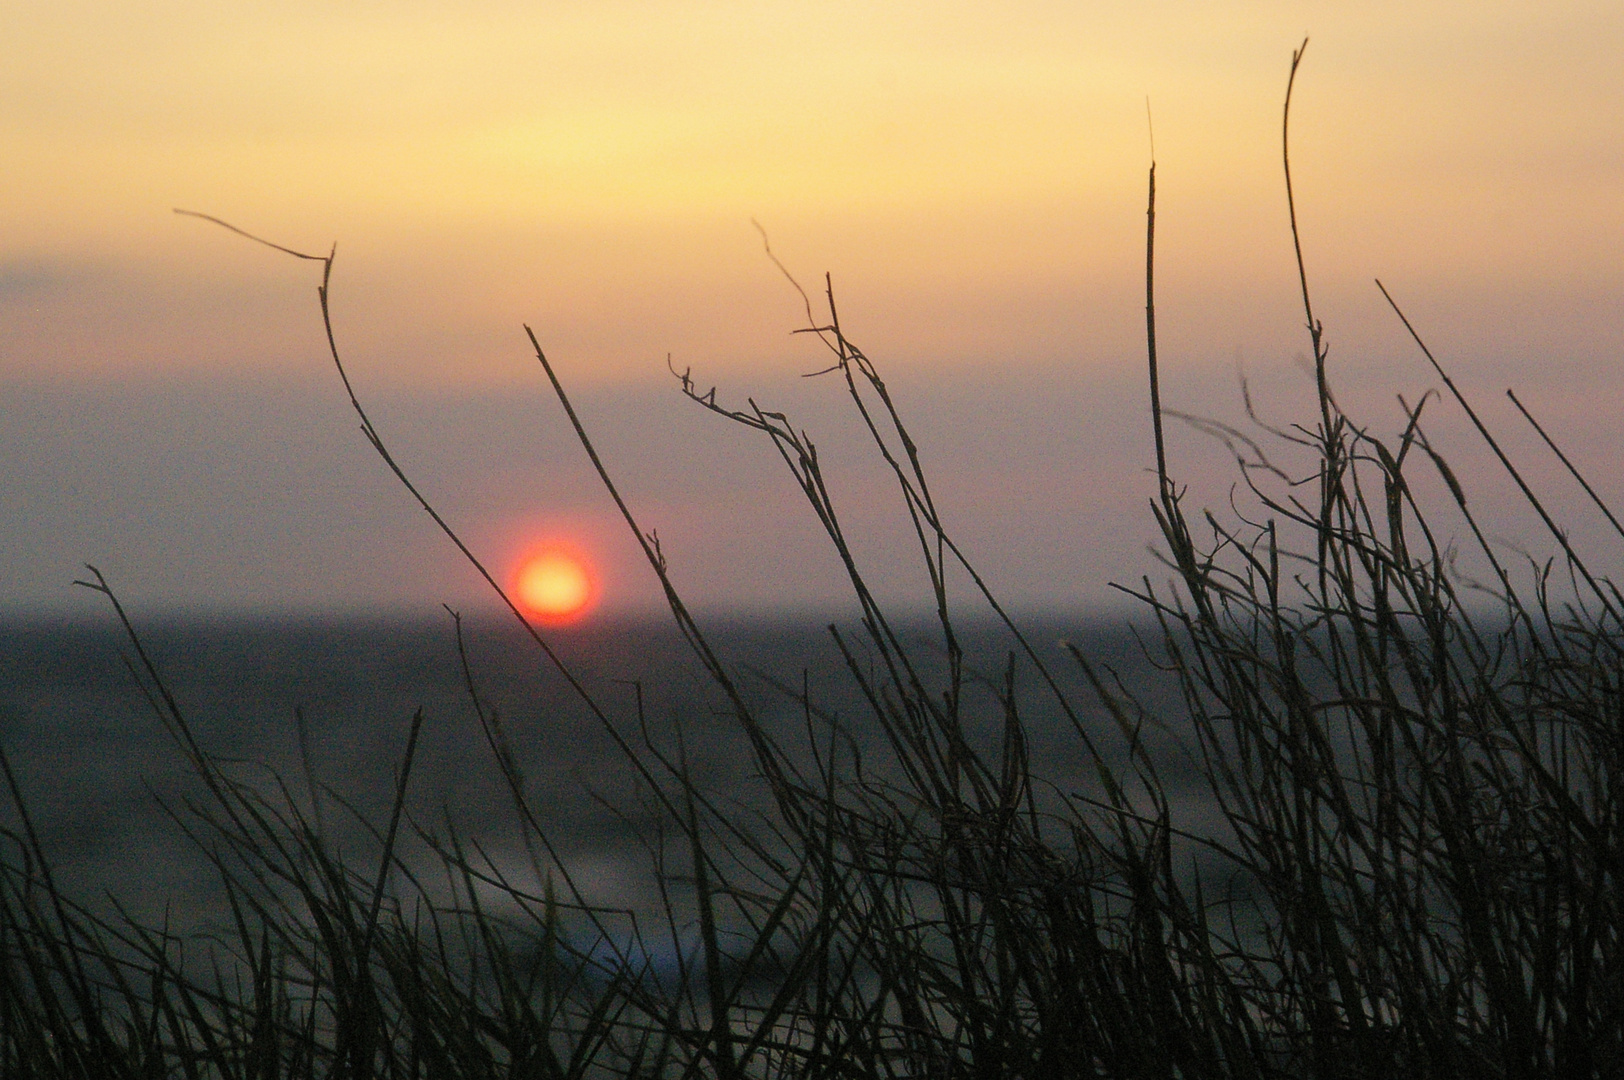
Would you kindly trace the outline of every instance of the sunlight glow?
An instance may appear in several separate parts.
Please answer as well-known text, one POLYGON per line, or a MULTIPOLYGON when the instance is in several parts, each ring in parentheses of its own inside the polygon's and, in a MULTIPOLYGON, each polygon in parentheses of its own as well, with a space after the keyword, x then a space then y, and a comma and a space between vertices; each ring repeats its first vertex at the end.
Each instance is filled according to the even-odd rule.
POLYGON ((575 554, 555 548, 547 548, 524 560, 519 569, 516 581, 516 597, 520 606, 528 614, 554 624, 572 622, 590 610, 597 598, 597 589, 592 575, 583 559, 575 554))

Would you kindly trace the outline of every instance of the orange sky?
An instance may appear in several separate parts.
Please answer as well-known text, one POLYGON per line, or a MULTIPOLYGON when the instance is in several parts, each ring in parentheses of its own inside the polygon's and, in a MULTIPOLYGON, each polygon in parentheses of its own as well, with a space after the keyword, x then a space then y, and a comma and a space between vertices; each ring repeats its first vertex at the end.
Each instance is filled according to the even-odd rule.
MULTIPOLYGON (((789 265, 812 280, 828 269, 869 332, 901 361, 974 358, 993 346, 1015 363, 1094 353, 1130 339, 1120 302, 1134 290, 1150 97, 1162 167, 1166 303, 1273 303, 1288 276, 1278 158, 1278 110, 1290 51, 1305 32, 1315 35, 1297 104, 1298 177, 1311 265, 1327 290, 1379 274, 1410 287, 1479 297, 1518 290, 1610 288, 1623 278, 1624 10, 1614 3, 955 3, 203 4, 60 3, 11 12, 0 47, 0 269, 13 334, 0 373, 23 380, 292 366, 298 353, 277 303, 309 274, 167 213, 172 205, 208 210, 297 247, 340 246, 340 287, 356 350, 389 349, 380 378, 457 384, 530 376, 508 362, 520 320, 590 361, 590 377, 645 373, 666 353, 737 364, 781 347, 796 306, 760 255, 750 218, 762 221, 789 265), (96 348, 61 324, 106 323, 96 348)), ((1226 355, 1256 332, 1220 324, 1213 345, 1226 355)))
POLYGON ((1067 371, 1111 384, 1139 379, 1147 96, 1155 117, 1164 352, 1173 373, 1287 372, 1304 347, 1280 174, 1279 109, 1292 48, 1313 35, 1293 112, 1294 166, 1306 254, 1338 366, 1355 389, 1414 360, 1370 282, 1382 276, 1451 356, 1474 358, 1463 378, 1542 389, 1546 408, 1578 424, 1617 408, 1624 232, 1624 8, 1616 3, 1192 3, 466 3, 114 4, 69 1, 7 12, 0 46, 0 386, 45 391, 262 381, 329 392, 310 268, 168 211, 193 207, 306 251, 339 244, 334 294, 339 330, 358 380, 377 391, 450 396, 537 387, 520 323, 534 326, 567 379, 582 389, 662 385, 666 355, 742 395, 815 366, 796 299, 763 256, 751 218, 764 224, 780 257, 810 284, 832 271, 848 331, 897 378, 935 394, 966 373, 1016 380, 1067 371))

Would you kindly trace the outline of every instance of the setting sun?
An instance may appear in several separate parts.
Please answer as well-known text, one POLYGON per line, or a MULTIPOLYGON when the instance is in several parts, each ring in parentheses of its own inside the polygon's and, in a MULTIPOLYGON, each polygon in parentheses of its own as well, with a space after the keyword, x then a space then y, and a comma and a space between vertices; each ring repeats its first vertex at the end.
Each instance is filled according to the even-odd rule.
POLYGON ((551 622, 569 622, 585 613, 594 603, 597 591, 593 577, 584 559, 570 552, 550 547, 527 558, 519 568, 516 583, 516 594, 519 604, 527 613, 551 622))

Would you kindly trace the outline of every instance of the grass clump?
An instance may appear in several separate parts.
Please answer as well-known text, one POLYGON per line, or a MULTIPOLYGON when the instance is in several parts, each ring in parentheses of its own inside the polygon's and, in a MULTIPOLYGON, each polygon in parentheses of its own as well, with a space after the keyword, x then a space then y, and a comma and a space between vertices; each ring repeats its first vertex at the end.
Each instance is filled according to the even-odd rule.
MULTIPOLYGON (((534 335, 537 355, 584 447, 666 591, 675 622, 750 746, 763 797, 754 810, 712 797, 677 743, 599 704, 533 626, 535 643, 616 741, 654 807, 653 864, 665 900, 662 926, 588 904, 558 858, 494 716, 467 686, 530 846, 535 883, 505 877, 474 839, 412 820, 404 809, 418 726, 407 737, 391 815, 373 831, 377 862, 341 860, 281 781, 256 786, 202 749, 133 630, 134 668, 206 794, 176 816, 209 855, 231 908, 236 936, 210 944, 91 914, 59 891, 7 764, 19 822, 0 880, 0 1073, 39 1076, 1372 1077, 1615 1076, 1624 1061, 1620 771, 1624 761, 1624 596, 1584 562, 1504 455, 1500 455, 1560 551, 1522 580, 1487 541, 1455 475, 1426 438, 1423 397, 1386 436, 1343 413, 1331 389, 1324 336, 1301 278, 1316 375, 1317 416, 1307 426, 1250 430, 1207 424, 1234 452, 1243 495, 1228 518, 1190 511, 1166 459, 1155 348, 1152 168, 1146 307, 1158 492, 1153 504, 1171 581, 1132 589, 1156 622, 1145 649, 1177 685, 1182 709, 1168 716, 1075 648, 1091 700, 1078 700, 998 603, 943 525, 913 441, 875 365, 844 333, 829 289, 826 320, 808 316, 910 515, 933 593, 934 643, 922 651, 876 601, 848 544, 811 440, 779 412, 729 408, 682 375, 686 396, 771 443, 843 560, 861 620, 830 632, 880 748, 822 709, 806 683, 766 678, 803 712, 804 739, 769 726, 671 583, 663 552, 621 497, 534 335), (1092 762, 1091 782, 1071 791, 1034 775, 1026 712, 1031 692, 1052 700, 1092 762), (1008 633, 1008 652, 990 678, 966 652, 949 582, 963 575, 1008 633), (1445 520, 1466 531, 1493 572, 1488 603, 1468 603, 1445 520), (398 852, 404 829, 432 848, 451 893, 422 882, 398 852), (1215 813, 1182 821, 1169 774, 1193 768, 1215 813), (1452 501, 1431 507, 1416 496, 1416 470, 1438 473, 1452 501), (1179 735, 1185 754, 1166 752, 1156 730, 1179 735)), ((367 416, 344 378, 367 439, 430 513, 367 416)), ((1416 343, 1474 424, 1478 417, 1416 335, 1416 343)), ((324 318, 333 258, 322 261, 324 318)))

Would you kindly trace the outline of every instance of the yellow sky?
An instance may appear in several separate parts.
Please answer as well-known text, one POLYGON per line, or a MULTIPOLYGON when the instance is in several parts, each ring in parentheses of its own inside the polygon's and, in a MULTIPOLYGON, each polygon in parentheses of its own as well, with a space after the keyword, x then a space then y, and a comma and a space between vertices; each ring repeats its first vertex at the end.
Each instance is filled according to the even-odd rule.
MULTIPOLYGON (((637 557, 551 411, 520 325, 529 322, 580 399, 630 495, 707 604, 826 605, 839 574, 755 449, 673 402, 665 355, 734 402, 749 394, 806 420, 834 461, 859 451, 825 389, 795 376, 820 365, 797 300, 762 253, 752 218, 809 287, 833 273, 845 327, 892 379, 974 550, 995 553, 999 586, 1021 603, 1098 603, 1107 579, 1139 573, 1144 539, 1143 237, 1150 98, 1158 163, 1158 303, 1166 401, 1190 411, 1233 416, 1237 359, 1270 417, 1301 416, 1305 341, 1279 163, 1280 106, 1293 47, 1313 35, 1293 107, 1294 167, 1305 250, 1341 403, 1379 426, 1435 382, 1370 282, 1386 280, 1498 430, 1526 433, 1499 393, 1515 385, 1615 498, 1617 405, 1624 389, 1624 4, 1608 2, 1070 3, 213 3, 14 3, 0 19, 0 416, 0 606, 68 604, 79 563, 102 560, 155 604, 253 609, 302 604, 434 604, 460 595, 444 549, 355 435, 325 355, 314 295, 316 270, 169 211, 187 206, 307 251, 337 242, 335 320, 352 374, 404 461, 498 564, 550 529, 602 538, 610 605, 636 603, 637 557)), ((1207 476, 1222 502, 1224 456, 1200 441, 1176 446, 1181 476, 1207 476)), ((840 495, 861 514, 869 488, 853 479, 840 495)))
POLYGON ((796 272, 812 280, 831 270, 872 352, 965 361, 995 351, 1009 362, 1097 361, 1133 346, 1149 96, 1161 165, 1165 306, 1189 311, 1225 356, 1257 335, 1231 315, 1243 301, 1293 332, 1278 157, 1279 104, 1291 50, 1306 32, 1314 37, 1299 93, 1295 143, 1310 263, 1329 291, 1383 274, 1426 294, 1484 304, 1502 292, 1600 288, 1623 279, 1624 16, 1616 3, 713 3, 294 3, 226 5, 176 2, 31 4, 7 14, 0 49, 0 299, 11 327, 0 376, 27 380, 290 368, 314 352, 307 324, 288 326, 289 312, 308 312, 309 272, 167 213, 175 205, 210 211, 296 247, 340 246, 339 292, 357 361, 402 382, 499 382, 518 377, 520 320, 581 358, 590 379, 654 370, 666 352, 727 367, 782 348, 797 305, 762 257, 749 219, 759 219, 796 272))

